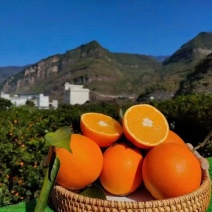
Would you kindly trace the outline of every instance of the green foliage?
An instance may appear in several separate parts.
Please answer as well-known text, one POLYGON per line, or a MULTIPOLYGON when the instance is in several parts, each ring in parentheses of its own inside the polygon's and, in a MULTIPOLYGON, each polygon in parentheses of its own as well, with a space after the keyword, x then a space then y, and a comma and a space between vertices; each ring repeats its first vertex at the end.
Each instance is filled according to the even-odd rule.
POLYGON ((96 184, 89 186, 83 190, 83 191, 79 193, 81 195, 90 197, 95 198, 106 200, 106 197, 105 193, 99 185, 94 185, 96 184))
POLYGON ((0 110, 4 110, 12 106, 12 105, 11 101, 3 98, 0 98, 0 110))
POLYGON ((26 105, 30 107, 34 107, 35 105, 33 101, 29 100, 27 100, 26 103, 26 105))
POLYGON ((66 117, 62 115, 60 111, 43 110, 39 110, 35 108, 25 107, 21 107, 19 108, 13 108, 0 112, 1 117, 0 122, 0 131, 1 135, 0 140, 1 147, 0 154, 0 193, 4 193, 4 195, 0 195, 0 206, 8 204, 13 204, 23 200, 30 200, 38 197, 46 169, 45 160, 48 151, 49 145, 45 140, 44 137, 47 131, 54 131, 64 125, 70 125, 70 122, 66 121, 66 117))
POLYGON ((163 85, 158 84, 154 84, 154 85, 147 87, 144 92, 143 92, 138 96, 137 101, 140 102, 146 101, 150 100, 150 96, 153 95, 154 97, 154 92, 162 92, 160 93, 167 91, 167 88, 163 85))
POLYGON ((48 132, 45 136, 46 142, 47 140, 50 145, 51 143, 51 146, 63 148, 71 152, 72 152, 70 148, 71 131, 71 128, 67 126, 65 126, 60 128, 54 132, 48 132))
MULTIPOLYGON (((179 96, 173 100, 169 100, 161 102, 153 102, 152 104, 160 110, 167 118, 169 122, 171 127, 183 138, 185 142, 191 143, 195 146, 202 142, 207 135, 212 129, 211 127, 212 125, 212 95, 189 95, 187 96, 179 96)), ((205 157, 211 156, 212 150, 212 145, 210 141, 203 149, 199 150, 205 157)))

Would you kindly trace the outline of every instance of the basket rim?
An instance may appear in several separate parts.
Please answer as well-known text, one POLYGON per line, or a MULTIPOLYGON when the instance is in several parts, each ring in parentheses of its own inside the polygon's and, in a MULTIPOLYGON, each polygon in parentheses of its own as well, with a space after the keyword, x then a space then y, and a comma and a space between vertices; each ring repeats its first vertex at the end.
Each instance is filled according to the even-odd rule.
POLYGON ((128 201, 108 200, 104 200, 96 198, 89 197, 78 194, 73 191, 65 189, 65 188, 59 185, 55 185, 53 191, 53 196, 56 191, 63 193, 66 197, 70 197, 70 199, 74 201, 84 203, 82 202, 88 203, 92 202, 92 204, 97 206, 114 205, 121 203, 122 207, 126 204, 128 204, 131 202, 139 204, 145 205, 146 207, 154 205, 164 205, 162 206, 168 205, 171 203, 178 203, 185 202, 185 201, 196 197, 197 196, 202 194, 204 190, 208 191, 209 195, 209 199, 210 199, 211 193, 211 181, 209 173, 209 170, 203 170, 202 173, 202 182, 199 188, 196 190, 190 193, 181 196, 170 198, 158 200, 157 199, 145 201, 137 201, 131 200, 133 201, 128 201))

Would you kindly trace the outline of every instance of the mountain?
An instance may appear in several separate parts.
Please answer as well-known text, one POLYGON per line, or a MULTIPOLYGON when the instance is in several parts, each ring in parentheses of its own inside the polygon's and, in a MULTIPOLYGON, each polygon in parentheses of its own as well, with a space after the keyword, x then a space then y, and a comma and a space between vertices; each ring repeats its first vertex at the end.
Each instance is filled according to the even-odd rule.
POLYGON ((76 84, 82 84, 91 91, 91 99, 96 100, 104 99, 113 97, 122 98, 132 98, 136 99, 139 95, 139 100, 146 100, 150 98, 161 99, 169 99, 176 95, 185 94, 192 92, 196 93, 207 92, 211 93, 212 82, 211 77, 212 32, 202 32, 192 39, 183 45, 175 52, 170 56, 162 59, 162 61, 157 57, 138 54, 118 53, 111 52, 100 45, 97 41, 93 41, 68 51, 63 54, 56 54, 40 61, 25 68, 17 74, 8 77, 5 81, 0 84, 2 90, 6 93, 15 94, 37 93, 42 93, 50 96, 50 99, 57 99, 62 103, 64 86, 65 82, 76 84))
POLYGON ((169 59, 169 56, 161 55, 159 56, 152 56, 159 62, 164 62, 168 57, 169 59))
POLYGON ((212 53, 208 55, 196 66, 195 67, 193 72, 187 75, 186 79, 184 80, 180 83, 178 91, 177 90, 176 95, 184 95, 200 93, 204 94, 211 93, 212 93, 212 53))
POLYGON ((26 66, 7 66, 5 67, 0 67, 0 83, 2 82, 10 76, 14 75, 20 72, 26 68, 26 66))
POLYGON ((11 76, 1 84, 1 89, 7 93, 43 93, 53 98, 56 98, 62 101, 63 95, 63 91, 65 82, 69 82, 73 84, 82 84, 91 90, 91 94, 94 99, 102 97, 106 95, 109 96, 135 96, 157 80, 157 73, 162 64, 152 57, 144 55, 121 53, 112 53, 108 50, 104 48, 96 41, 93 41, 89 43, 78 47, 63 54, 57 54, 42 60, 28 67, 16 75, 11 76))
POLYGON ((177 63, 185 63, 183 64, 193 63, 199 61, 212 52, 212 32, 200 32, 196 37, 192 39, 188 42, 181 46, 182 47, 164 61, 164 65, 167 65, 177 63))
POLYGON ((184 81, 187 77, 187 75, 191 74, 200 61, 205 58, 208 54, 212 53, 212 32, 201 32, 195 37, 186 43, 184 44, 175 52, 163 62, 163 67, 161 73, 161 80, 165 82, 166 82, 166 87, 170 87, 168 88, 173 92, 177 91, 179 89, 179 85, 181 81, 184 81))

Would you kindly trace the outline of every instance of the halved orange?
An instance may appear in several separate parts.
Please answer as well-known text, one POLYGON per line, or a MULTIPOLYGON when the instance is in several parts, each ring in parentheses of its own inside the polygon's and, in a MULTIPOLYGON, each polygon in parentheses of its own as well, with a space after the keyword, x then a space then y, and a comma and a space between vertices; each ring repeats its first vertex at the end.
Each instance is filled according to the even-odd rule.
POLYGON ((164 142, 168 135, 169 131, 169 125, 167 120, 163 114, 156 108, 155 107, 148 104, 137 104, 139 105, 130 106, 132 107, 128 108, 124 114, 123 121, 123 130, 126 137, 126 138, 136 146, 140 148, 148 149, 158 145, 159 144, 164 142))
POLYGON ((80 121, 80 125, 83 136, 84 135, 88 137, 94 141, 101 147, 108 147, 119 139, 123 133, 123 130, 121 124, 113 118, 107 115, 99 113, 89 112, 91 113, 85 113, 81 115, 80 121))

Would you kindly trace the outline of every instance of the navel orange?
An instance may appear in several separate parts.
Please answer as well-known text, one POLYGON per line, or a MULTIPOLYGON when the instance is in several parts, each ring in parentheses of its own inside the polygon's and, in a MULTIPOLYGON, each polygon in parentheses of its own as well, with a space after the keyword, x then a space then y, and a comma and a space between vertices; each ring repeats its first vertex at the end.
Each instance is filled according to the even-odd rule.
POLYGON ((106 190, 112 194, 117 195, 124 196, 122 195, 127 195, 133 192, 141 185, 142 181, 142 166, 143 158, 138 148, 128 146, 126 143, 116 143, 111 146, 107 148, 103 155, 103 166, 102 171, 99 178, 102 185, 106 190))
POLYGON ((137 104, 139 105, 130 106, 132 107, 128 108, 124 114, 123 121, 123 130, 126 137, 126 138, 136 146, 142 148, 148 149, 158 145, 158 144, 163 143, 166 138, 167 138, 169 130, 169 126, 167 121, 165 117, 159 110, 152 106, 147 104, 137 104))
POLYGON ((123 133, 122 127, 120 123, 113 118, 107 115, 99 113, 85 113, 81 115, 80 124, 82 134, 90 138, 96 142, 100 147, 108 147, 119 139, 123 133))
POLYGON ((163 143, 151 149, 147 154, 144 159, 142 170, 143 179, 145 186, 153 196, 157 199, 162 199, 171 198, 184 195, 194 191, 199 188, 201 182, 201 178, 202 174, 200 164, 198 160, 191 151, 187 148, 180 144, 174 143, 163 143))
POLYGON ((72 153, 63 148, 56 148, 55 151, 59 158, 60 162, 60 166, 56 182, 60 185, 67 189, 73 189, 71 190, 79 189, 83 188, 94 182, 99 176, 101 172, 103 164, 103 156, 100 148, 94 141, 90 139, 85 136, 78 134, 71 134, 70 146, 72 153))

